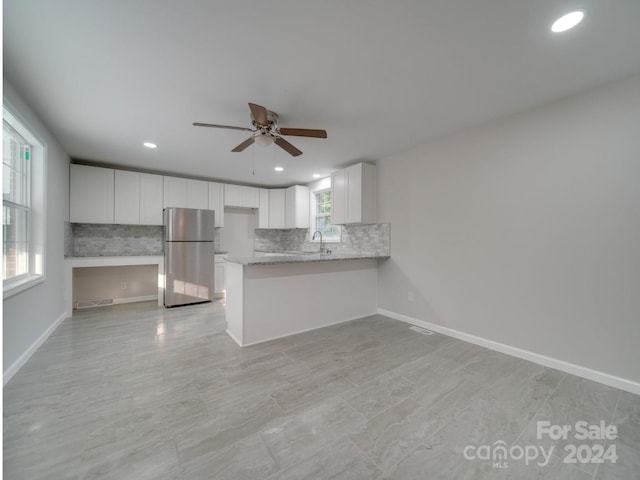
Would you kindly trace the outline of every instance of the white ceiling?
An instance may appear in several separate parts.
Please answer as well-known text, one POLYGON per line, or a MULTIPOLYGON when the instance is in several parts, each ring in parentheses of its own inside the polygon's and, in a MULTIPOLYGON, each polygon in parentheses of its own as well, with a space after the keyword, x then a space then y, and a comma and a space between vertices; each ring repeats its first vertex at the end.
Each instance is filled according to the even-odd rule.
POLYGON ((640 70, 640 3, 636 0, 336 0, 321 1, 289 0, 132 0, 4 0, 4 73, 48 126, 72 158, 185 175, 264 185, 308 183, 313 172, 325 175, 340 166, 360 160, 376 160, 470 126, 556 99, 640 70), (329 139, 286 137, 305 153, 295 159, 277 147, 251 147, 239 154, 229 151, 248 136, 247 132, 192 127, 193 121, 250 127, 247 102, 258 103, 280 114, 280 127, 326 128, 329 139), (575 29, 560 35, 548 30, 554 18, 575 8, 587 9, 587 19, 575 29), (142 141, 155 141, 160 147, 154 151, 142 148, 142 141), (281 174, 273 171, 274 162, 286 168, 281 174))

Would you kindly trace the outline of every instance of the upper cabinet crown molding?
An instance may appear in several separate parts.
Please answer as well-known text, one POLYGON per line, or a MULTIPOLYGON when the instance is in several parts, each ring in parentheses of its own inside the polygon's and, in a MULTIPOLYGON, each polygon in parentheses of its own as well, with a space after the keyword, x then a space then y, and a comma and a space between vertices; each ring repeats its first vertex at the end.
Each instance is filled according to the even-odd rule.
POLYGON ((351 224, 370 224, 376 222, 376 166, 362 162, 332 173, 332 223, 340 225, 351 224))

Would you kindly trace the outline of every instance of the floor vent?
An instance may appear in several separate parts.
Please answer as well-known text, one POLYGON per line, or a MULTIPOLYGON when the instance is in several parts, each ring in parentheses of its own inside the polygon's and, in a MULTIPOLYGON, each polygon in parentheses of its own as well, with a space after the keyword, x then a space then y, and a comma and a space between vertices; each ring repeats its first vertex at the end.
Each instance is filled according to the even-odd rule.
POLYGON ((85 300, 79 301, 74 303, 74 309, 78 309, 93 308, 102 306, 106 306, 113 305, 113 299, 102 299, 100 300, 85 300))
POLYGON ((422 334, 425 335, 431 335, 435 332, 415 326, 410 326, 409 329, 422 334))

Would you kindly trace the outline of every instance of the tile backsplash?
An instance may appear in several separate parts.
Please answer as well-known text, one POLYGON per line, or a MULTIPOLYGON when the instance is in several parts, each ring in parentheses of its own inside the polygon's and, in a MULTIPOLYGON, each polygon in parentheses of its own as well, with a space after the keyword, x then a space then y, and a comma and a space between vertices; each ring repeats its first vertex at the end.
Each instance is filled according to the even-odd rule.
MULTIPOLYGON (((342 236, 340 242, 329 242, 325 245, 335 253, 362 253, 384 255, 390 255, 390 223, 385 223, 366 225, 347 225, 342 227, 342 236)), ((271 252, 294 251, 317 251, 319 247, 318 242, 309 242, 309 229, 289 229, 285 230, 263 229, 255 229, 255 236, 254 249, 258 251, 271 252)))
POLYGON ((71 256, 123 256, 146 255, 163 255, 163 226, 128 225, 90 224, 70 224, 71 229, 65 228, 65 237, 70 233, 71 239, 65 238, 65 255, 69 244, 71 247, 71 256))

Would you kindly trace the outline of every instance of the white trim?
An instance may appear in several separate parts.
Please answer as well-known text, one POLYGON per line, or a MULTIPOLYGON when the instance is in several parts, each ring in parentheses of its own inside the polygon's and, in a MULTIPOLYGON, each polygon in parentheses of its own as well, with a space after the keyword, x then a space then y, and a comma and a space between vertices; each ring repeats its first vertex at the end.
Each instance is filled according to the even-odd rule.
POLYGON ((34 274, 32 275, 25 275, 25 277, 17 281, 10 279, 3 282, 3 299, 6 299, 42 283, 45 281, 44 275, 34 274))
POLYGON ((640 383, 571 363, 501 343, 421 320, 406 315, 379 308, 376 311, 381 315, 430 330, 493 350, 574 375, 635 394, 640 394, 640 383))
POLYGON ((30 358, 64 320, 68 317, 67 312, 63 312, 20 356, 17 360, 12 363, 3 373, 3 386, 7 384, 19 370, 30 358))
POLYGON ((258 341, 244 344, 238 341, 238 340, 227 328, 226 333, 241 347, 246 347, 260 344, 276 340, 287 337, 325 328, 337 325, 359 319, 369 317, 367 316, 375 315, 375 311, 371 313, 366 315, 339 321, 326 325, 305 329, 268 338, 268 339, 258 341))
MULTIPOLYGON (((111 303, 107 304, 99 304, 93 305, 89 307, 79 308, 75 308, 74 311, 79 310, 83 310, 89 308, 94 308, 105 307, 114 305, 123 304, 143 302, 157 300, 158 297, 155 293, 150 295, 131 297, 114 298, 111 303)), ((78 303, 77 301, 73 303, 78 303)))
POLYGON ((113 304, 119 304, 134 303, 150 301, 159 299, 157 294, 152 294, 149 295, 133 297, 113 298, 113 304))

